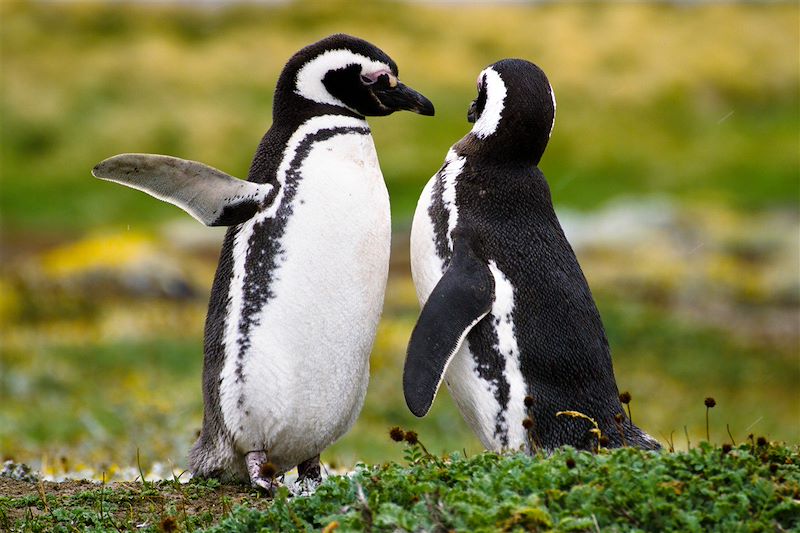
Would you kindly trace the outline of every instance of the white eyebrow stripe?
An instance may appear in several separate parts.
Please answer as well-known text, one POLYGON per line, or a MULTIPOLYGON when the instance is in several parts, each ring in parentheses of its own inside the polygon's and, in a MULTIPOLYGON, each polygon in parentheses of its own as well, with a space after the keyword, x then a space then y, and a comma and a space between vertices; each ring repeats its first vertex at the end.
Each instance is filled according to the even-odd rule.
POLYGON ((361 65, 361 73, 383 70, 391 71, 389 65, 369 58, 346 49, 327 50, 303 65, 298 72, 295 79, 295 93, 303 97, 316 102, 348 108, 343 102, 329 93, 322 81, 328 71, 346 67, 347 65, 356 64, 361 65))
POLYGON ((504 101, 507 94, 507 88, 499 73, 490 67, 484 70, 481 75, 485 75, 486 104, 480 116, 473 126, 472 131, 476 136, 482 139, 494 133, 497 129, 504 107, 504 101))
POLYGON ((549 138, 550 136, 551 138, 554 127, 556 115, 556 109, 557 107, 556 102, 556 98, 552 86, 553 85, 548 82, 553 105, 553 118, 549 134, 549 138))

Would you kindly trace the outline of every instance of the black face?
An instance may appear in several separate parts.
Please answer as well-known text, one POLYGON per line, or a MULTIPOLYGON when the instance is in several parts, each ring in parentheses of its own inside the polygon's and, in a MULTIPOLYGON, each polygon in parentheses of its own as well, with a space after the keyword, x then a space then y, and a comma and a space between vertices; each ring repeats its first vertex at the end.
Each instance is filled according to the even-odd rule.
POLYGON ((358 64, 351 64, 344 68, 328 71, 323 79, 323 83, 330 94, 343 102, 350 108, 366 116, 384 116, 400 110, 406 110, 421 114, 430 116, 434 115, 434 108, 431 102, 425 97, 397 80, 397 74, 396 69, 366 73, 362 72, 362 66, 358 64))
POLYGON ((387 54, 367 41, 345 34, 335 34, 303 48, 288 61, 279 78, 273 105, 275 114, 286 113, 296 115, 298 110, 314 104, 326 106, 341 107, 362 116, 384 116, 400 110, 407 110, 425 115, 434 115, 434 108, 430 101, 419 93, 399 82, 397 65, 387 54))
POLYGON ((486 103, 487 95, 485 84, 485 75, 482 74, 478 82, 478 95, 475 100, 472 101, 469 107, 467 117, 468 122, 473 123, 479 118, 483 111, 486 103))
POLYGON ((470 133, 472 140, 480 141, 473 144, 473 149, 479 148, 497 158, 529 160, 537 164, 545 150, 554 123, 555 111, 554 97, 548 79, 539 67, 529 61, 511 58, 499 61, 484 69, 478 78, 478 94, 468 110, 468 120, 477 124, 470 133))

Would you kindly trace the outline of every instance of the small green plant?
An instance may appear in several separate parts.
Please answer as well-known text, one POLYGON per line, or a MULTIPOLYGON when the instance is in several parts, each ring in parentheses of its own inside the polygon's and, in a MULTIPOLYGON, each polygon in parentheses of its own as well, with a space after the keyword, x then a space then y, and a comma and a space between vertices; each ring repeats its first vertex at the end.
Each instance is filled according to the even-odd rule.
POLYGON ((707 438, 706 440, 710 442, 709 419, 709 410, 714 407, 715 407, 716 403, 715 399, 712 397, 707 397, 704 402, 704 404, 706 407, 706 430, 707 438))
MULTIPOLYGON (((506 531, 519 530, 592 531, 601 530, 673 531, 794 530, 800 527, 800 448, 768 443, 755 440, 755 453, 750 445, 716 447, 705 441, 686 453, 650 452, 628 447, 591 453, 565 447, 547 456, 522 453, 496 454, 487 452, 467 458, 457 453, 439 459, 438 463, 428 460, 422 451, 406 464, 361 465, 348 477, 330 476, 311 497, 282 499, 263 512, 240 507, 210 530, 218 532, 327 530, 366 531, 396 530, 415 531, 506 531)), ((402 440, 407 446, 419 449, 418 443, 407 443, 404 430, 402 440)), ((400 437, 398 427, 392 438, 400 437)))
POLYGON ((619 394, 619 399, 622 404, 626 406, 628 414, 628 417, 632 425, 633 421, 632 419, 631 412, 630 404, 632 397, 629 391, 625 391, 619 394))
POLYGON ((405 442, 407 446, 403 454, 405 461, 410 464, 417 464, 423 462, 429 462, 441 464, 439 458, 429 452, 423 443, 419 439, 417 432, 411 430, 405 431, 399 427, 395 426, 390 429, 389 434, 390 438, 396 442, 405 442))
POLYGON ((524 397, 524 404, 528 416, 522 421, 523 428, 525 429, 528 437, 528 451, 532 456, 538 453, 540 447, 536 433, 536 426, 533 408, 535 401, 532 396, 529 395, 524 397))

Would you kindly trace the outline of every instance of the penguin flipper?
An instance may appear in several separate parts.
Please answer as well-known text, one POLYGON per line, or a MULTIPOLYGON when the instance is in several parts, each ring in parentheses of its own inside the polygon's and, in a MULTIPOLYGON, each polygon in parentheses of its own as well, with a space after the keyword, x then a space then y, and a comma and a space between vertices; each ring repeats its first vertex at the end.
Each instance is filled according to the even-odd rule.
POLYGON ((268 184, 258 184, 235 178, 221 171, 198 162, 162 155, 129 153, 114 156, 99 163, 92 171, 93 176, 124 185, 147 193, 154 197, 179 207, 207 226, 229 226, 241 223, 249 219, 258 211, 273 187, 268 184))
POLYGON ((443 379, 447 367, 469 332, 491 309, 494 298, 494 280, 488 265, 477 257, 467 237, 453 236, 453 253, 449 267, 432 291, 411 334, 404 368, 403 385, 406 403, 413 414, 421 418, 429 411, 443 379))

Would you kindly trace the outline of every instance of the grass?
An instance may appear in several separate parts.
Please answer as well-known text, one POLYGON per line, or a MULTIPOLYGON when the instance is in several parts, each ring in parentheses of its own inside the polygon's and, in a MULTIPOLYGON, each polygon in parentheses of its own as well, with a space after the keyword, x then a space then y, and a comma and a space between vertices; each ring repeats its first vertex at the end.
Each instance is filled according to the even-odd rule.
POLYGON ((0 479, 3 494, 0 498, 0 526, 6 531, 45 532, 98 531, 178 531, 192 531, 211 526, 228 516, 234 506, 245 504, 252 510, 265 509, 269 503, 256 493, 239 486, 222 486, 214 480, 194 481, 185 484, 175 480, 153 482, 147 481, 107 484, 96 484, 78 481, 60 483, 25 483, 0 479))
POLYGON ((439 7, 376 2, 367 8, 346 2, 306 3, 259 8, 251 6, 201 10, 152 5, 63 5, 14 2, 3 4, 2 67, 4 75, 0 97, 0 159, 3 178, 0 200, 4 232, 47 232, 73 234, 104 225, 150 227, 176 215, 175 209, 134 192, 91 179, 88 171, 102 158, 124 151, 160 152, 203 161, 243 177, 258 141, 270 122, 271 93, 283 63, 298 48, 334 31, 348 31, 376 42, 397 60, 404 80, 430 97, 438 107, 435 119, 406 114, 371 121, 398 226, 406 225, 424 181, 441 165, 446 149, 468 130, 465 111, 474 94, 474 78, 482 68, 501 57, 522 56, 538 62, 549 74, 559 101, 555 132, 542 165, 561 205, 594 209, 615 196, 658 193, 682 199, 703 199, 748 209, 796 205, 798 194, 799 69, 797 65, 798 11, 794 5, 579 5, 439 7))
MULTIPOLYGON (((3 456, 40 465, 48 473, 91 468, 97 474, 136 464, 137 449, 147 471, 155 462, 175 464, 180 469, 201 422, 202 408, 200 385, 204 297, 193 300, 167 301, 156 299, 114 301, 109 297, 87 317, 58 320, 38 312, 35 302, 29 302, 29 320, 16 319, 14 333, 5 337, 0 376, 0 448, 3 456)), ((800 376, 792 346, 775 346, 739 341, 727 331, 687 321, 651 305, 624 300, 598 291, 597 298, 610 339, 619 388, 633 394, 633 414, 636 422, 664 443, 672 434, 681 436, 686 425, 693 443, 706 437, 703 398, 713 395, 718 404, 710 415, 719 429, 727 423, 738 442, 753 430, 774 440, 800 442, 797 424, 796 385, 800 376)), ((364 408, 354 428, 325 452, 322 459, 332 465, 350 467, 357 462, 375 463, 402 458, 402 452, 387 439, 377 438, 390 425, 403 425, 424 434, 431 452, 441 454, 463 449, 472 455, 482 449, 444 390, 427 417, 417 420, 404 405, 400 379, 406 343, 418 312, 411 282, 405 277, 391 277, 385 310, 372 356, 371 380, 364 408)), ((710 435, 715 443, 727 436, 718 429, 710 435)), ((61 300, 50 298, 44 302, 48 307, 61 300)), ((672 437, 682 446, 683 439, 672 437)))
POLYGON ((339 530, 344 531, 588 531, 612 529, 616 531, 790 531, 800 526, 800 450, 753 439, 737 446, 716 447, 704 442, 686 452, 647 452, 626 448, 590 454, 565 447, 547 456, 483 453, 469 457, 458 453, 441 457, 428 454, 420 443, 406 446, 405 461, 359 466, 351 477, 330 476, 312 496, 289 499, 287 489, 281 489, 271 503, 246 489, 195 481, 184 485, 175 481, 118 484, 89 487, 65 484, 60 494, 51 486, 5 482, 15 489, 0 497, 0 525, 11 531, 170 531, 204 529, 214 532, 339 530))
POLYGON ((800 478, 797 449, 744 445, 726 452, 705 443, 687 453, 657 454, 626 448, 596 455, 564 448, 548 456, 482 454, 469 458, 456 454, 443 460, 426 454, 408 466, 389 464, 361 467, 354 477, 329 479, 310 499, 277 500, 267 513, 241 508, 211 531, 250 531, 262 527, 279 530, 309 530, 336 524, 344 530, 461 531, 582 531, 598 529, 661 531, 719 531, 792 529, 800 525, 800 505, 797 501, 800 478))

